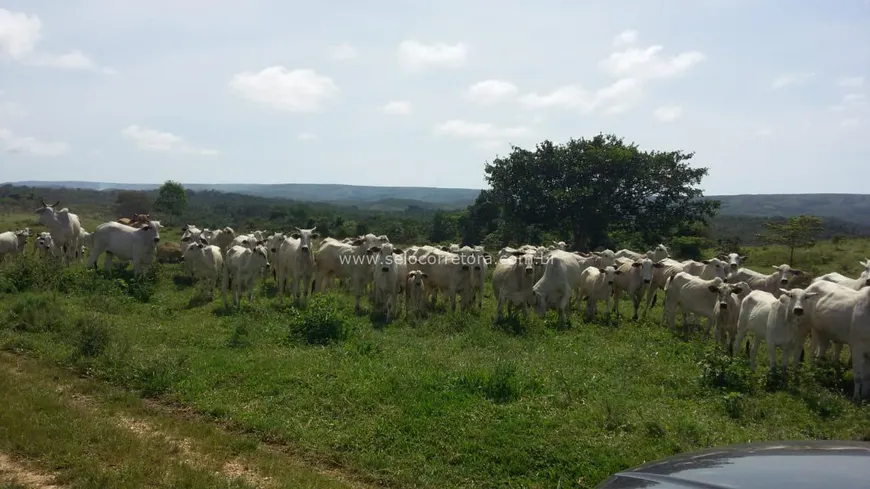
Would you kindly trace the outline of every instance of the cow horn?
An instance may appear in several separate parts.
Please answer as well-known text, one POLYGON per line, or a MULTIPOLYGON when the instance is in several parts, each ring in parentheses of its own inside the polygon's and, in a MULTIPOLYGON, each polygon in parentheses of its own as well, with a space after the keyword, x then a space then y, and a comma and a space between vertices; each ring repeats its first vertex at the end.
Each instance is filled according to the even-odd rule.
POLYGON ((40 199, 43 206, 44 207, 48 207, 48 205, 44 200, 44 199, 40 198, 42 199, 40 199))
POLYGON ((316 226, 315 226, 310 230, 312 231, 316 230, 316 226))
POLYGON ((55 207, 59 205, 60 203, 60 201, 57 201, 56 203, 51 206, 54 207, 55 207))

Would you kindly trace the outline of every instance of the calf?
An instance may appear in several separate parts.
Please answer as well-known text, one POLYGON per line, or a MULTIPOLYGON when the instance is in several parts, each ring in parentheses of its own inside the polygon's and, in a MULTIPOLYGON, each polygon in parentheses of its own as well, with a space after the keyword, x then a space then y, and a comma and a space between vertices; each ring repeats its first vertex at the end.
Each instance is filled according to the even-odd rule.
POLYGON ((205 292, 211 297, 218 284, 218 280, 221 276, 223 269, 223 258, 220 248, 213 245, 209 245, 207 240, 201 237, 199 242, 188 244, 182 255, 182 260, 190 265, 195 278, 205 292))
POLYGON ((374 246, 368 250, 374 255, 373 279, 374 299, 374 307, 381 310, 389 320, 391 311, 395 305, 398 291, 398 274, 399 268, 396 262, 397 256, 403 255, 404 251, 398 248, 394 248, 392 244, 388 242, 380 246, 374 246))
POLYGON ((788 265, 784 264, 779 266, 772 266, 776 271, 769 275, 765 275, 746 268, 740 268, 728 277, 727 282, 732 283, 741 282, 745 282, 754 290, 763 290, 777 297, 781 294, 784 289, 795 276, 803 276, 805 272, 791 267, 788 265))
POLYGON ((425 297, 425 281, 429 276, 423 272, 418 270, 412 270, 407 272, 406 276, 405 297, 405 316, 413 315, 419 318, 423 313, 425 297))
POLYGON ((2 256, 4 265, 7 264, 10 256, 21 253, 26 247, 28 232, 21 230, 17 231, 11 231, 0 233, 0 256, 2 256))
POLYGON ((306 300, 311 292, 312 283, 316 269, 314 254, 312 247, 312 241, 320 236, 315 232, 316 228, 304 229, 297 228, 290 236, 286 237, 276 246, 272 250, 275 261, 277 287, 280 301, 283 305, 284 296, 288 279, 290 280, 295 300, 298 304, 303 296, 306 300))
POLYGON ((580 301, 585 298, 587 302, 587 308, 586 318, 589 322, 597 313, 597 301, 605 301, 605 310, 609 318, 611 312, 610 302, 613 291, 614 278, 622 273, 611 266, 604 268, 588 267, 581 272, 578 287, 578 306, 580 301))
POLYGON ((746 297, 751 291, 750 287, 744 282, 739 282, 735 284, 724 284, 718 289, 716 302, 713 313, 713 323, 712 328, 714 332, 714 342, 722 347, 731 355, 735 354, 732 348, 737 332, 737 327, 742 299, 746 297))
POLYGON ((147 223, 139 228, 133 228, 113 221, 104 223, 97 227, 93 234, 93 246, 90 252, 88 267, 95 267, 97 258, 105 251, 106 255, 104 268, 107 272, 111 271, 113 257, 117 257, 123 261, 132 261, 135 276, 139 276, 146 271, 153 261, 156 251, 156 246, 160 239, 160 233, 156 226, 147 223))
POLYGON ((240 306, 241 297, 243 293, 247 293, 248 303, 253 303, 253 295, 254 283, 262 268, 270 266, 265 248, 260 245, 252 249, 241 246, 232 246, 227 250, 224 262, 222 284, 222 292, 224 305, 228 308, 228 301, 227 294, 231 284, 233 291, 233 303, 236 307, 240 306))
POLYGON ((665 290, 665 301, 662 319, 670 329, 674 328, 676 309, 679 305, 681 309, 683 322, 682 327, 684 338, 688 337, 689 329, 688 314, 696 314, 706 318, 706 325, 708 330, 713 325, 714 309, 716 298, 723 281, 719 276, 706 280, 685 272, 680 272, 670 278, 665 290))
POLYGON ((506 258, 500 258, 493 271, 492 282, 493 291, 497 299, 496 312, 493 322, 497 323, 502 320, 504 307, 507 302, 509 309, 509 313, 513 311, 514 307, 518 307, 522 310, 523 316, 527 317, 530 298, 534 298, 533 288, 536 282, 534 256, 512 248, 506 258))
POLYGON ((738 320, 738 331, 733 347, 735 351, 749 330, 753 333, 754 339, 750 353, 750 368, 755 371, 757 351, 762 339, 766 340, 771 371, 776 368, 776 348, 782 348, 782 367, 788 367, 789 357, 794 355, 800 322, 804 312, 804 304, 807 299, 816 295, 816 292, 808 292, 800 288, 789 290, 781 289, 779 298, 764 290, 754 290, 743 299, 738 320))
POLYGON ((535 296, 536 308, 538 315, 543 317, 550 306, 558 310, 558 322, 570 325, 570 318, 568 312, 568 307, 574 290, 578 288, 582 271, 580 264, 580 257, 567 251, 553 250, 547 257, 543 275, 533 286, 533 292, 535 296))
POLYGON ((617 259, 619 274, 616 275, 614 281, 614 308, 618 314, 619 301, 623 292, 627 293, 631 299, 634 309, 633 319, 637 321, 640 303, 644 294, 649 287, 652 281, 653 270, 664 267, 664 265, 658 262, 654 263, 650 258, 643 257, 634 261, 625 258, 617 259))

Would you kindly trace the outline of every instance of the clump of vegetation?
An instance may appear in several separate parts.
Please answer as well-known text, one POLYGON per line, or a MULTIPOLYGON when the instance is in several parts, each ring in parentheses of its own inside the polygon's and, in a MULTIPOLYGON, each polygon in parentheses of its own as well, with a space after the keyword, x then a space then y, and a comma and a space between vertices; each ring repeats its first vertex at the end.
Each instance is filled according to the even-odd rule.
POLYGON ((56 332, 67 327, 67 316, 63 304, 62 298, 55 293, 25 294, 11 304, 3 320, 5 326, 18 331, 35 333, 40 332, 56 332))
POLYGON ((289 338, 295 342, 302 342, 312 345, 326 345, 344 340, 348 335, 351 329, 351 323, 348 315, 344 309, 337 306, 338 300, 330 294, 320 294, 310 298, 305 311, 295 310, 291 320, 289 338))
POLYGON ((755 391, 758 386, 757 380, 749 368, 747 360, 740 356, 729 356, 716 346, 710 346, 706 350, 702 359, 699 363, 701 367, 701 382, 703 386, 739 393, 750 393, 755 391))
POLYGON ((77 335, 74 341, 74 351, 72 357, 73 361, 83 358, 92 358, 97 357, 103 353, 109 345, 111 340, 111 328, 101 317, 94 314, 89 314, 77 319, 73 328, 77 335))

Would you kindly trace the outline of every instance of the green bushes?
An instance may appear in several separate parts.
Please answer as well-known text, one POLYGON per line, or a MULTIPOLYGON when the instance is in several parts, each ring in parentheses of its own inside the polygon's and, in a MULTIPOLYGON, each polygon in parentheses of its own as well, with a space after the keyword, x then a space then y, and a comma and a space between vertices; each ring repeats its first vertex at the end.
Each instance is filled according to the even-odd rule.
POLYGON ((305 311, 295 310, 290 323, 289 340, 296 342, 302 342, 312 345, 326 345, 346 339, 351 329, 351 325, 348 313, 342 308, 336 306, 341 303, 341 299, 333 296, 333 294, 322 294, 311 297, 305 311))

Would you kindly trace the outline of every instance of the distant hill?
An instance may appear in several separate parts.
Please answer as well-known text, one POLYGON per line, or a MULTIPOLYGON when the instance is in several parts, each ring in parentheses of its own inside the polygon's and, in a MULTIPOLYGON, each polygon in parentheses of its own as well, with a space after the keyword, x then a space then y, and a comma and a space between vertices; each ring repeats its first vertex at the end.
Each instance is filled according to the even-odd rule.
MULTIPOLYGON (((457 210, 471 204, 479 193, 478 189, 417 187, 387 187, 322 184, 184 184, 192 191, 211 190, 269 198, 280 198, 303 202, 319 202, 356 207, 361 210, 403 210, 410 206, 431 209, 457 210)), ((722 202, 720 216, 787 217, 803 214, 810 214, 870 226, 870 195, 856 194, 787 194, 753 195, 735 195, 707 196, 722 202)), ((152 190, 158 188, 159 184, 129 184, 71 181, 59 182, 39 181, 13 182, 11 185, 48 188, 74 188, 100 190, 118 189, 133 190, 152 190)))
MULTIPOLYGON (((404 209, 409 205, 455 209, 464 207, 472 203, 479 193, 478 189, 416 187, 385 187, 330 184, 190 184, 184 183, 185 187, 193 191, 212 190, 227 193, 234 193, 269 198, 282 198, 298 201, 335 203, 341 205, 351 205, 377 203, 377 207, 404 209)), ((56 182, 46 181, 24 181, 8 183, 12 185, 43 188, 75 188, 97 190, 101 191, 114 189, 127 190, 155 190, 160 184, 127 184, 103 182, 63 181, 56 182)))

